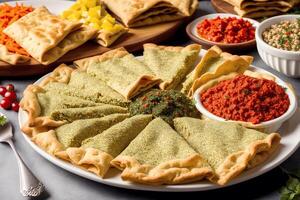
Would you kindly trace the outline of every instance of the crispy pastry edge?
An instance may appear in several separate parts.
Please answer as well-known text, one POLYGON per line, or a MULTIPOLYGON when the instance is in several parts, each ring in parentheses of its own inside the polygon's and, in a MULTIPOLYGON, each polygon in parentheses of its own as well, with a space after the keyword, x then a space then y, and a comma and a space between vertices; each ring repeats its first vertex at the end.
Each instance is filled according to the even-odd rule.
POLYGON ((216 176, 210 180, 220 185, 224 185, 228 183, 232 179, 237 176, 243 171, 247 168, 251 168, 263 162, 276 150, 280 143, 281 137, 278 133, 270 133, 265 139, 252 142, 244 151, 240 151, 232 154, 226 157, 224 162, 216 169, 216 176))
POLYGON ((118 156, 110 162, 113 166, 123 171, 121 175, 122 179, 124 180, 151 185, 174 184, 185 183, 197 181, 206 178, 212 178, 213 174, 212 170, 208 167, 203 167, 202 165, 203 161, 199 154, 194 154, 184 159, 176 159, 164 162, 155 167, 145 164, 141 164, 135 159, 131 157, 127 156, 118 156))

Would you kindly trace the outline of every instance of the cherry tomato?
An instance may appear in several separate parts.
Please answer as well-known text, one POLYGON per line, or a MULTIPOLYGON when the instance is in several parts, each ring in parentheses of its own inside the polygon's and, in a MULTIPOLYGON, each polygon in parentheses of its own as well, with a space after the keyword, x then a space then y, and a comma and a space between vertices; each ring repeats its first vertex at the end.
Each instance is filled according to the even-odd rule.
POLYGON ((2 107, 4 109, 10 109, 11 105, 11 100, 7 98, 3 98, 0 103, 0 107, 2 107))
POLYGON ((7 85, 6 86, 6 90, 9 91, 14 91, 14 85, 13 84, 9 84, 7 85))
POLYGON ((0 89, 0 95, 4 97, 4 96, 7 91, 7 89, 5 87, 1 86, 0 89))
POLYGON ((7 91, 4 96, 6 98, 11 99, 9 100, 14 101, 17 97, 15 92, 13 91, 7 91))
POLYGON ((16 112, 20 111, 19 110, 19 103, 17 102, 13 102, 11 105, 12 110, 16 112))

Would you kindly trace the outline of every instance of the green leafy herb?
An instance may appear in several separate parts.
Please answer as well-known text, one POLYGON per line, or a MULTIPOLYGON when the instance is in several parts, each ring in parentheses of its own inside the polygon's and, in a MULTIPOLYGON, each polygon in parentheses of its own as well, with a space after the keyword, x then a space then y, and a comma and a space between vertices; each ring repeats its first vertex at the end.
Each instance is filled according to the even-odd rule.
POLYGON ((6 124, 7 120, 7 118, 5 116, 1 115, 0 116, 0 126, 2 126, 6 124))
POLYGON ((282 45, 283 45, 285 41, 284 37, 280 37, 278 41, 279 44, 282 45))
POLYGON ((281 188, 281 195, 280 200, 300 200, 300 169, 294 172, 290 172, 285 170, 286 169, 282 169, 283 172, 288 175, 288 179, 285 186, 281 188))

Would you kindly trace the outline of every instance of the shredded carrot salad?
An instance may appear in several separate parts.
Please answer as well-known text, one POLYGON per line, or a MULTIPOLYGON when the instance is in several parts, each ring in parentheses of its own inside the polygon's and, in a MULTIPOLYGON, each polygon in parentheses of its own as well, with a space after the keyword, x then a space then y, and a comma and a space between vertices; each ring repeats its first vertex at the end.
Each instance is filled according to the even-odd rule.
POLYGON ((25 50, 12 39, 5 34, 4 35, 3 31, 7 26, 16 21, 20 18, 33 11, 32 7, 25 6, 22 4, 17 4, 13 6, 6 4, 1 4, 0 7, 0 44, 5 45, 10 52, 19 54, 27 56, 31 56, 25 50))

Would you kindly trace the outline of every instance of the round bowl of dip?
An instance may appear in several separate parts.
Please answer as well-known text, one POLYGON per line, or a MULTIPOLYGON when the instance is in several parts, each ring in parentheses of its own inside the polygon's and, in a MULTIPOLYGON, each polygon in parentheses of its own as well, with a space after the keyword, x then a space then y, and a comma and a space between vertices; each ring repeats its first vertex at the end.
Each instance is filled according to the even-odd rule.
POLYGON ((288 120, 295 112, 297 108, 297 99, 292 88, 287 83, 276 77, 268 75, 263 75, 257 78, 257 72, 251 72, 244 75, 238 75, 234 74, 230 75, 226 75, 211 81, 197 89, 194 95, 194 101, 195 99, 197 109, 201 112, 204 119, 208 119, 226 122, 236 122, 246 127, 260 130, 269 133, 277 131, 284 121, 288 120), (230 83, 230 80, 237 85, 231 87, 230 84, 227 88, 223 85, 221 88, 225 88, 224 93, 219 98, 224 98, 224 106, 222 105, 213 111, 204 105, 208 103, 203 103, 203 98, 202 94, 209 92, 214 93, 209 89, 216 89, 219 93, 221 89, 216 87, 221 84, 230 83), (259 110, 259 112, 264 113, 263 106, 257 106, 257 102, 260 102, 260 99, 250 102, 249 98, 244 97, 251 94, 255 98, 263 98, 261 94, 267 94, 269 96, 262 100, 262 105, 265 105, 266 110, 263 116, 256 117, 257 112, 255 109, 259 110), (239 77, 242 80, 248 79, 256 81, 261 78, 261 81, 255 82, 249 82, 250 89, 244 87, 244 83, 238 82, 239 77), (228 95, 230 91, 228 91, 230 87, 234 90, 240 92, 237 94, 245 93, 241 95, 228 95), (243 120, 233 117, 236 111, 238 116, 248 116, 247 120, 243 120), (272 97, 276 92, 279 95, 278 102, 272 97), (227 98, 237 98, 235 104, 233 99, 228 99, 228 102, 233 104, 226 105, 227 98), (269 88, 270 92, 264 91, 261 91, 269 88), (228 108, 232 108, 230 113, 228 113, 228 108), (272 106, 268 107, 268 100, 272 106), (253 86, 256 82, 258 86, 253 86), (285 101, 285 105, 280 103, 285 101), (229 117, 225 117, 227 112, 229 117), (238 87, 243 88, 239 91, 238 87), (278 92, 273 91, 271 90, 278 90, 278 92), (279 106, 283 105, 284 109, 279 106), (273 98, 267 99, 270 96, 273 98), (270 117, 270 115, 274 116, 276 117, 270 117), (263 118, 269 120, 262 120, 263 118))
POLYGON ((255 37, 256 37, 257 47, 259 54, 262 59, 267 65, 280 72, 290 77, 300 77, 300 25, 300 15, 282 15, 270 18, 261 22, 259 26, 257 27, 255 37))
POLYGON ((247 18, 243 18, 237 15, 224 13, 219 13, 215 14, 210 14, 202 16, 198 18, 193 21, 186 27, 186 31, 189 37, 195 42, 201 44, 205 48, 209 48, 215 45, 219 46, 223 51, 232 52, 238 52, 250 50, 254 48, 256 44, 255 39, 255 30, 259 23, 252 19, 247 18), (205 35, 201 35, 202 31, 200 29, 205 31, 205 35))

